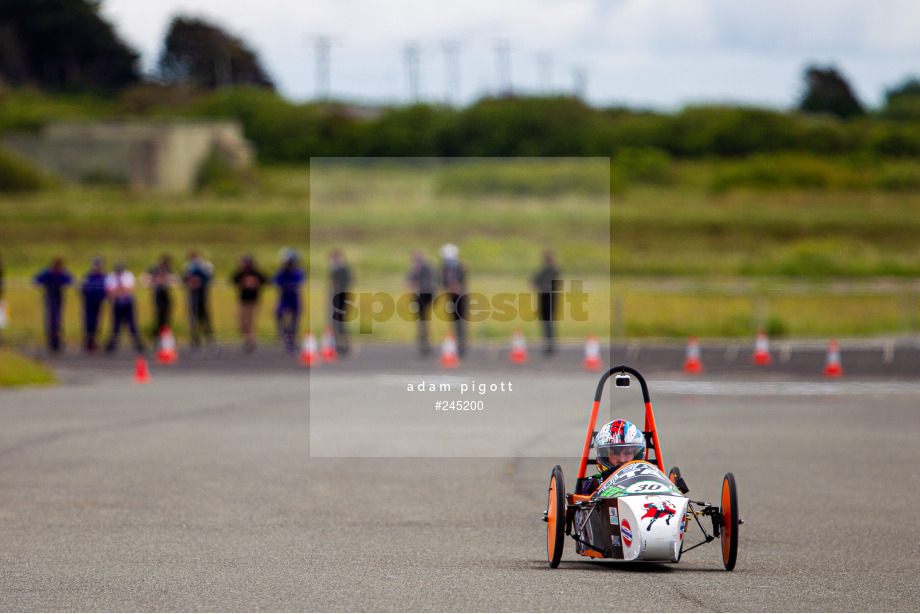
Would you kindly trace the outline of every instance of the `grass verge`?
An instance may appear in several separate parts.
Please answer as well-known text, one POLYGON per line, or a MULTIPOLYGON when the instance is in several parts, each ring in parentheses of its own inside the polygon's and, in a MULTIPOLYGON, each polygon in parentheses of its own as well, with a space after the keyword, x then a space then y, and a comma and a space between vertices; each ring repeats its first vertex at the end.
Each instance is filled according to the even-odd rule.
POLYGON ((31 359, 11 350, 0 348, 0 388, 48 385, 57 383, 57 378, 53 371, 37 361, 31 359))

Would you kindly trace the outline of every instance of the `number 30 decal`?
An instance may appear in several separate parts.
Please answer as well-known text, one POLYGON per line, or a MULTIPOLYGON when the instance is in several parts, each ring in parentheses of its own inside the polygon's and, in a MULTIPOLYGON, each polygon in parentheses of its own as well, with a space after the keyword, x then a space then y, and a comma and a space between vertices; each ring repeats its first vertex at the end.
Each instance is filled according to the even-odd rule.
POLYGON ((630 493, 636 493, 657 492, 667 490, 665 486, 659 483, 651 481, 643 481, 628 487, 627 492, 630 493))

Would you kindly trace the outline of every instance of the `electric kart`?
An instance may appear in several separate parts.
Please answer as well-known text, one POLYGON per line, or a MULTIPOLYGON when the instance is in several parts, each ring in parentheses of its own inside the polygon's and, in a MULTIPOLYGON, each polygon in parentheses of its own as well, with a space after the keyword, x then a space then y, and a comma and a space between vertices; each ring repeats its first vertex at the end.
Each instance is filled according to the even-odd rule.
POLYGON ((565 535, 574 539, 577 554, 588 557, 651 562, 678 562, 683 554, 716 539, 720 539, 723 563, 727 570, 733 570, 737 559, 739 526, 744 523, 739 517, 737 487, 732 473, 727 473, 722 482, 720 505, 690 500, 686 495, 690 491, 676 466, 665 475, 660 444, 646 381, 636 369, 623 365, 608 370, 600 379, 591 412, 574 492, 566 493, 562 468, 558 464, 553 468, 549 484, 548 504, 543 519, 547 524, 547 557, 550 568, 556 568, 561 561, 565 535), (645 405, 645 428, 646 447, 644 459, 627 462, 609 474, 605 472, 593 492, 583 493, 587 484, 586 469, 589 464, 596 464, 596 460, 589 457, 596 433, 595 428, 605 383, 615 373, 615 387, 629 387, 631 374, 640 384, 645 405), (702 533, 702 541, 685 548, 686 530, 694 522, 702 533), (711 525, 710 533, 704 524, 707 519, 711 525))

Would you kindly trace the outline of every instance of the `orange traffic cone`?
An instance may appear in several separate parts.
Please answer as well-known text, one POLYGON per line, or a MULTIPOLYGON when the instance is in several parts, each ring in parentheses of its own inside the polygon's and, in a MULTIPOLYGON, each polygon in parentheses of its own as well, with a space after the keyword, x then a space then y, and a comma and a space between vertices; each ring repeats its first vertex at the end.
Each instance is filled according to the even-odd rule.
POLYGON ((598 338, 594 335, 589 335, 587 338, 585 348, 585 357, 583 363, 584 368, 588 371, 596 371, 600 369, 601 365, 600 348, 598 338))
POLYGON ((335 345, 335 340, 332 328, 327 326, 323 332, 321 350, 321 357, 326 362, 335 362, 337 358, 337 353, 335 345))
POLYGON ((457 346, 455 336, 451 333, 447 333, 442 344, 440 360, 440 364, 442 368, 455 368, 459 366, 460 362, 457 353, 457 346))
POLYGON ((309 331, 304 335, 301 348, 300 359, 301 364, 305 366, 315 366, 318 362, 317 346, 315 334, 311 331, 309 331))
POLYGON ((509 357, 509 362, 512 364, 526 364, 528 361, 528 355, 525 338, 523 332, 519 329, 514 329, 512 336, 512 345, 509 357))
POLYGON ((699 341, 697 337, 694 336, 689 338, 686 351, 686 358, 683 367, 684 372, 690 374, 700 374, 703 370, 703 366, 701 361, 699 341))
POLYGON ((160 331, 159 336, 159 347, 156 356, 157 362, 161 364, 174 364, 178 358, 175 339, 170 326, 163 326, 160 331))
POLYGON ((829 341, 827 353, 827 360, 824 372, 825 377, 841 377, 844 373, 842 368, 840 354, 839 346, 836 340, 833 339, 829 341))
POLYGON ((142 356, 137 356, 135 364, 134 382, 140 384, 146 384, 151 382, 151 378, 146 359, 142 356))
POLYGON ((757 333, 755 344, 755 349, 752 358, 754 365, 765 366, 772 364, 772 358, 769 351, 769 344, 767 335, 765 331, 761 330, 757 333))

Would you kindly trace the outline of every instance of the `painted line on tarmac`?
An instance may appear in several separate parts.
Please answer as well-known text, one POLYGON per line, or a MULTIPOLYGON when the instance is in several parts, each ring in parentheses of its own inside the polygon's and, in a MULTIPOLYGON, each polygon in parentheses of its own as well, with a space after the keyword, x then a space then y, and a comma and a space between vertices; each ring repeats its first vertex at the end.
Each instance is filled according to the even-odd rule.
POLYGON ((712 381, 649 381, 649 387, 653 393, 683 395, 728 396, 827 396, 850 395, 920 395, 920 382, 740 382, 712 381))

